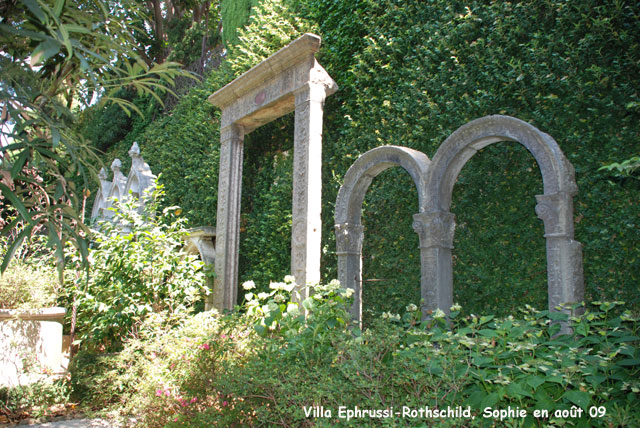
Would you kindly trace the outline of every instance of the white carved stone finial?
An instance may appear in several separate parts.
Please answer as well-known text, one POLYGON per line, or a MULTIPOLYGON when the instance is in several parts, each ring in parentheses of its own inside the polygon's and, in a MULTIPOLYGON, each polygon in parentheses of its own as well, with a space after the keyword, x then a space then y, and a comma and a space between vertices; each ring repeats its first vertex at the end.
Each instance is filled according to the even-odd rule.
POLYGON ((104 167, 103 166, 99 172, 98 177, 101 181, 107 181, 108 177, 107 173, 104 167))
POLYGON ((140 156, 140 149, 137 142, 134 141, 134 142, 129 151, 128 152, 128 153, 131 158, 138 157, 140 156))
POLYGON ((111 170, 115 173, 116 171, 120 171, 120 170, 122 167, 122 162, 117 158, 112 162, 111 166, 111 170))

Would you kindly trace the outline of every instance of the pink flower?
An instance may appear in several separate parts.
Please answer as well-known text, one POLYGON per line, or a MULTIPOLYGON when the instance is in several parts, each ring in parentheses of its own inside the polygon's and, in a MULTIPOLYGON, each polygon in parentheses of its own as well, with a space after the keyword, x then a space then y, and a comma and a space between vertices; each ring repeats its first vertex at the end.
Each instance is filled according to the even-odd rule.
POLYGON ((210 348, 209 344, 207 343, 200 345, 200 347, 198 348, 205 350, 209 350, 210 348))
POLYGON ((223 401, 222 406, 223 404, 223 408, 224 407, 228 406, 228 402, 227 401, 223 401))
POLYGON ((195 397, 191 399, 190 402, 192 404, 196 402, 197 402, 197 397, 195 397))
POLYGON ((222 339, 226 339, 227 338, 226 334, 222 334, 221 337, 222 339))
POLYGON ((167 388, 166 390, 165 388, 164 393, 166 396, 170 396, 170 392, 167 388))
POLYGON ((163 395, 163 391, 160 389, 159 388, 156 392, 156 396, 161 396, 163 395))
POLYGON ((174 420, 174 422, 177 422, 178 421, 178 417, 175 417, 174 420))

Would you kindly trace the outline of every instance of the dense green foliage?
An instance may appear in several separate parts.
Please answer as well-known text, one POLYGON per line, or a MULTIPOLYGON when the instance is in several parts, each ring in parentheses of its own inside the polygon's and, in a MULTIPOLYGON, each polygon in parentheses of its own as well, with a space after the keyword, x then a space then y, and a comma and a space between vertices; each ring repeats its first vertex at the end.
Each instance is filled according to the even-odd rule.
POLYGON ((43 265, 31 264, 18 260, 14 260, 10 265, 0 279, 0 309, 8 309, 25 308, 34 309, 55 306, 58 296, 59 282, 53 265, 43 265))
POLYGON ((77 132, 77 108, 87 107, 99 96, 102 104, 109 102, 117 104, 128 113, 138 110, 129 100, 118 96, 118 91, 125 87, 159 100, 158 92, 167 91, 176 76, 190 76, 179 68, 177 63, 167 62, 160 64, 142 61, 137 53, 138 46, 130 32, 135 13, 119 14, 131 5, 126 1, 113 4, 99 0, 87 1, 81 8, 71 2, 21 0, 2 3, 0 18, 0 169, 2 175, 0 217, 3 237, 9 237, 9 245, 4 253, 0 271, 4 272, 9 262, 24 241, 36 234, 48 234, 50 247, 56 248, 60 277, 63 271, 65 242, 72 242, 86 261, 88 230, 81 215, 87 182, 96 175, 93 165, 97 159, 94 147, 77 132))
POLYGON ((220 5, 220 10, 223 26, 223 35, 222 33, 223 42, 228 49, 233 49, 233 47, 238 41, 238 29, 243 27, 247 22, 250 16, 252 7, 253 7, 259 4, 259 0, 221 0, 220 5))
MULTIPOLYGON (((630 1, 533 2, 365 1, 304 0, 281 2, 270 0, 255 8, 247 28, 238 30, 241 40, 247 40, 242 53, 232 52, 223 67, 183 98, 172 114, 137 126, 110 150, 107 162, 117 155, 124 160, 131 143, 136 139, 154 172, 163 172, 169 203, 181 205, 194 224, 215 224, 218 157, 218 115, 205 98, 243 70, 310 28, 324 38, 319 60, 341 88, 325 102, 323 147, 323 277, 335 277, 336 260, 333 230, 333 206, 342 177, 360 153, 384 144, 405 145, 432 155, 447 136, 472 118, 498 113, 519 117, 553 136, 574 166, 580 192, 575 199, 576 239, 583 243, 587 299, 624 300, 637 309, 640 303, 637 287, 640 272, 637 180, 615 178, 601 166, 630 159, 638 154, 640 47, 637 10, 630 1)), ((454 190, 452 208, 457 220, 454 256, 454 299, 466 302, 464 310, 506 315, 522 304, 546 306, 546 257, 542 222, 534 215, 535 195, 542 193, 542 180, 534 158, 517 143, 501 143, 482 149, 463 169, 454 190)), ((292 119, 289 115, 246 136, 243 181, 240 281, 255 279, 260 289, 266 289, 269 279, 289 274, 292 119)), ((398 309, 411 302, 419 304, 418 240, 410 225, 417 208, 416 190, 407 173, 393 168, 375 179, 366 197, 363 218, 366 227, 364 247, 365 314, 398 309)))
POLYGON ((0 389, 0 416, 7 418, 13 418, 28 414, 36 418, 48 416, 51 414, 50 410, 52 406, 62 407, 69 402, 70 394, 70 385, 67 378, 57 379, 49 378, 27 385, 23 385, 12 388, 1 386, 0 389))
POLYGON ((203 263, 194 255, 187 254, 182 250, 187 232, 184 218, 176 215, 178 207, 169 207, 159 212, 155 212, 163 192, 157 188, 152 195, 146 195, 147 211, 141 213, 136 210, 134 197, 115 205, 112 220, 99 223, 93 234, 94 245, 89 254, 91 273, 87 279, 70 270, 68 281, 67 293, 78 306, 77 328, 83 347, 117 350, 128 334, 135 335, 140 324, 152 313, 166 312, 169 319, 180 314, 190 312, 195 304, 203 299, 205 276, 203 263))
MULTIPOLYGON (((316 293, 302 304, 308 312, 306 322, 297 305, 288 302, 292 282, 270 284, 271 292, 247 295, 247 312, 221 317, 206 312, 188 319, 167 334, 157 320, 146 324, 144 340, 131 340, 118 356, 81 355, 75 367, 79 390, 121 416, 136 415, 136 426, 153 427, 269 426, 299 427, 304 426, 470 426, 526 427, 549 426, 631 426, 640 419, 636 403, 639 397, 638 319, 618 310, 617 303, 598 303, 581 318, 572 320, 576 334, 558 337, 560 315, 536 311, 529 307, 508 318, 460 316, 460 307, 453 307, 451 327, 439 314, 433 321, 421 322, 418 308, 411 304, 402 315, 385 313, 366 331, 347 327, 349 295, 335 283, 316 288, 316 293), (432 408, 469 407, 472 418, 346 418, 338 416, 338 406, 354 409, 421 408, 426 405, 432 408), (486 407, 505 410, 509 407, 527 410, 527 418, 483 417, 486 407), (321 406, 332 411, 331 419, 305 416, 305 407, 321 406), (554 412, 572 409, 582 409, 582 417, 556 417, 554 412), (548 409, 550 417, 533 418, 534 409, 548 409), (589 417, 589 408, 605 407, 600 417, 589 417)), ((253 283, 244 286, 252 292, 253 283)))

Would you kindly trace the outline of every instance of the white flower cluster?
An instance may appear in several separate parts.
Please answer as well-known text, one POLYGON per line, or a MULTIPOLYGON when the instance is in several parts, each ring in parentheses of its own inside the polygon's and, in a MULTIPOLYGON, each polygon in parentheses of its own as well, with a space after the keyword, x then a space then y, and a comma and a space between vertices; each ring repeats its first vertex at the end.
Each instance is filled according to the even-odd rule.
POLYGON ((243 289, 248 290, 254 289, 255 288, 255 284, 254 281, 250 280, 251 281, 247 281, 242 284, 243 289))
POLYGON ((400 315, 398 314, 394 314, 390 312, 383 312, 381 315, 382 318, 385 319, 400 321, 401 319, 400 315))

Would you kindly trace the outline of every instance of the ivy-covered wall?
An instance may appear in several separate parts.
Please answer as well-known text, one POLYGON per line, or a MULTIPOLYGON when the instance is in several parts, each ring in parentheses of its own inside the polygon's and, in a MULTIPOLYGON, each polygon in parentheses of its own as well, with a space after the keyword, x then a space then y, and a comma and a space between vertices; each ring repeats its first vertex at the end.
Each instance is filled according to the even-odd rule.
MULTIPOLYGON (((624 300, 640 309, 640 238, 639 187, 637 179, 616 180, 597 169, 606 163, 630 158, 640 151, 640 12, 632 0, 567 2, 562 0, 512 2, 389 0, 261 0, 261 7, 251 18, 247 28, 238 30, 241 56, 231 55, 222 70, 214 73, 202 86, 191 91, 168 116, 159 116, 139 129, 135 125, 105 159, 108 163, 117 152, 123 159, 134 138, 138 140, 145 158, 164 181, 170 204, 180 204, 195 224, 215 224, 218 157, 218 114, 206 101, 207 96, 248 66, 246 57, 253 54, 255 62, 311 27, 324 38, 319 60, 341 88, 326 101, 323 144, 323 276, 336 277, 335 240, 333 234, 333 206, 343 176, 355 159, 367 150, 385 144, 408 146, 432 156, 445 138, 468 121, 486 115, 500 113, 521 118, 553 136, 575 168, 580 193, 575 199, 576 238, 583 243, 587 297, 592 300, 624 300), (273 10, 283 15, 274 21, 273 10)), ((454 298, 469 312, 507 314, 524 303, 546 308, 546 260, 542 222, 534 215, 535 195, 542 193, 542 179, 534 159, 521 145, 506 142, 487 147, 474 156, 463 169, 454 190, 452 209, 457 219, 454 256, 454 298)), ((261 287, 289 272, 291 203, 292 117, 285 117, 250 134, 245 141, 240 280, 254 279, 261 287)), ((364 249, 365 313, 398 309, 419 299, 418 239, 411 227, 412 216, 417 210, 416 191, 407 173, 393 168, 375 179, 366 197, 363 219, 366 227, 364 249)))
POLYGON ((238 43, 238 29, 243 27, 249 19, 252 8, 259 4, 259 0, 220 0, 221 17, 223 22, 223 43, 229 48, 238 43))

